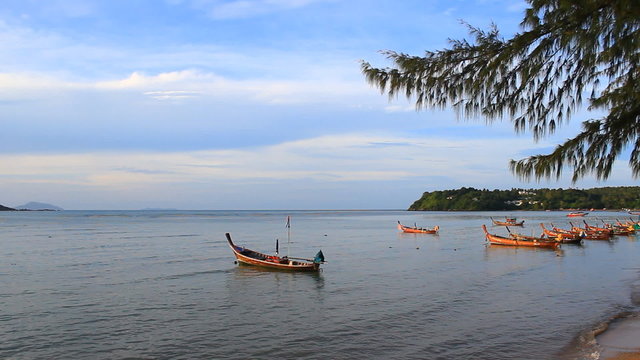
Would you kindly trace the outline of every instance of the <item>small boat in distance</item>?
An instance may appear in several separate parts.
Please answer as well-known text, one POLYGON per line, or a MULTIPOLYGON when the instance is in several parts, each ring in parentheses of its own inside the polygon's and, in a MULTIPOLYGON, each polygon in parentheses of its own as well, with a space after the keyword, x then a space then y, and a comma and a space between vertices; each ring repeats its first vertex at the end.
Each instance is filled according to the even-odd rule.
POLYGON ((579 211, 577 212, 572 212, 566 215, 568 217, 583 217, 587 215, 589 213, 587 212, 583 212, 579 211))
POLYGON ((234 244, 229 233, 226 233, 227 240, 236 258, 238 263, 272 269, 292 271, 319 271, 321 264, 325 262, 324 256, 321 250, 316 254, 314 259, 297 258, 286 256, 281 257, 276 255, 268 255, 239 246, 234 244))
POLYGON ((523 238, 518 239, 514 238, 509 238, 497 235, 491 234, 488 232, 486 227, 483 223, 482 228, 485 234, 487 240, 490 244, 495 245, 520 246, 533 247, 537 247, 555 249, 559 248, 561 243, 558 241, 530 240, 523 238))
POLYGON ((399 220, 397 225, 398 229, 406 233, 420 233, 437 234, 439 230, 439 226, 435 226, 431 229, 425 228, 421 228, 417 227, 417 225, 413 227, 402 225, 399 220))
POLYGON ((516 218, 505 217, 505 221, 501 221, 495 220, 491 217, 490 217, 494 225, 499 226, 523 226, 524 222, 524 220, 523 220, 518 223, 516 218))

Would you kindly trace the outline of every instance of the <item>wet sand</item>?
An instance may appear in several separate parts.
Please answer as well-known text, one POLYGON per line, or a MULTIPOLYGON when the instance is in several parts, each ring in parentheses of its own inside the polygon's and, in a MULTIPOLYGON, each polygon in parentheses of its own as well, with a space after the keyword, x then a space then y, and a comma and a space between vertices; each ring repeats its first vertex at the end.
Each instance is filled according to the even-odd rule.
POLYGON ((596 341, 603 348, 599 359, 608 360, 640 360, 640 315, 633 316, 619 319, 611 323, 607 329, 601 334, 596 337, 596 341))

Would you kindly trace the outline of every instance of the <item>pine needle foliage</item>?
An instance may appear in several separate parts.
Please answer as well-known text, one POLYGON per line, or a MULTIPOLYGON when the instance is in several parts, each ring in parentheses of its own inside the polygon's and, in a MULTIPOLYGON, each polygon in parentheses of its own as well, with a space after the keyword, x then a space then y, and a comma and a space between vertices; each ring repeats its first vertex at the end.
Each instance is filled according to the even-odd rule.
POLYGON ((600 180, 608 179, 617 156, 630 147, 631 153, 629 164, 635 177, 640 177, 640 2, 636 0, 527 0, 528 6, 521 24, 521 31, 509 39, 504 39, 494 24, 486 31, 466 24, 474 41, 450 40, 450 47, 442 50, 428 51, 421 57, 390 51, 382 51, 395 66, 391 68, 376 68, 365 62, 361 62, 361 69, 368 82, 393 98, 402 95, 414 100, 417 109, 453 107, 461 118, 483 118, 488 122, 507 117, 512 120, 515 132, 531 131, 536 140, 551 134, 586 102, 590 109, 598 109, 606 113, 605 117, 584 121, 581 133, 557 146, 553 152, 510 162, 511 171, 524 180, 560 177, 564 168, 572 168, 574 182, 590 173, 600 180))

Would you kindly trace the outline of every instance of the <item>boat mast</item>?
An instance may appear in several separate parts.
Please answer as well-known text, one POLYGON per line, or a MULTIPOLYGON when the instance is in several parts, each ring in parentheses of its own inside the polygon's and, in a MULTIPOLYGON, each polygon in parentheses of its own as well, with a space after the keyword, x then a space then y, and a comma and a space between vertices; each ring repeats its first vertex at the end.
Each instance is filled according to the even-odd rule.
POLYGON ((290 239, 291 227, 290 216, 287 216, 287 221, 286 225, 287 229, 287 257, 289 257, 290 239))

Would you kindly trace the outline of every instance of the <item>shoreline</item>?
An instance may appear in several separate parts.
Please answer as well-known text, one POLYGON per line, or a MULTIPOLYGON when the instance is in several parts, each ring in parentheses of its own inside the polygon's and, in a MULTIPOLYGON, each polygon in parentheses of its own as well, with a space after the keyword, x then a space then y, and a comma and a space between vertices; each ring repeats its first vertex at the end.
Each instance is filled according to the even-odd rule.
POLYGON ((599 359, 608 360, 640 360, 640 314, 635 313, 629 316, 619 318, 612 321, 601 333, 597 334, 595 338, 596 342, 601 349, 599 359))

